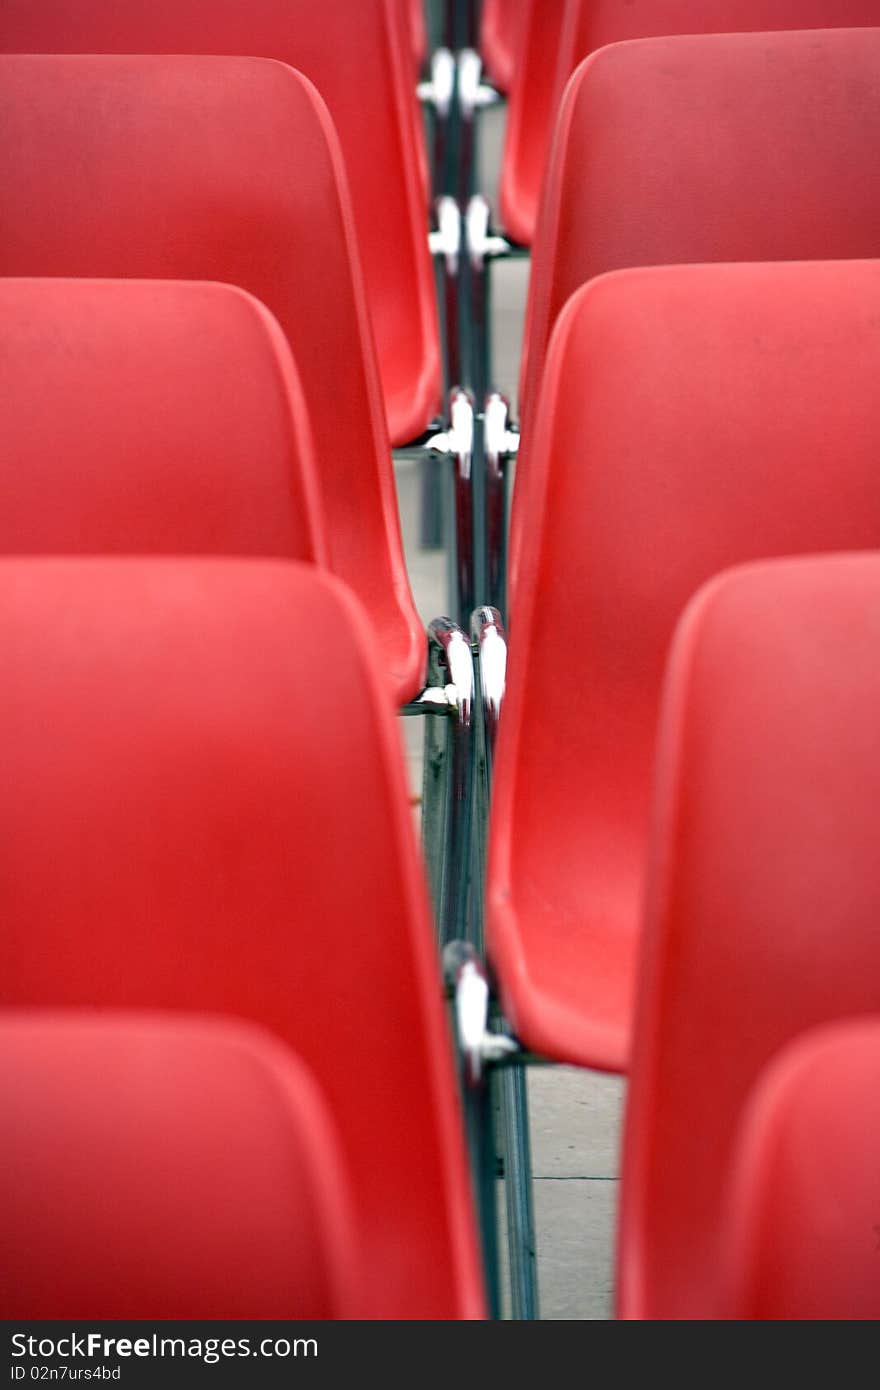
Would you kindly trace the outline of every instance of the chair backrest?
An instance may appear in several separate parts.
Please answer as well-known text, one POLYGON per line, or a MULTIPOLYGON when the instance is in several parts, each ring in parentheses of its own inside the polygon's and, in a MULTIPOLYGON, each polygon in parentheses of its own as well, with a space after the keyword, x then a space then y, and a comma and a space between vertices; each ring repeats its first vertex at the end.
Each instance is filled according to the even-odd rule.
POLYGON ((854 262, 647 268, 602 276, 576 293, 557 324, 535 420, 534 450, 523 494, 530 517, 513 614, 508 686, 499 734, 491 829, 488 938, 501 971, 506 1008, 531 1045, 589 1065, 625 1067, 657 705, 666 651, 679 614, 696 588, 721 569, 746 560, 824 550, 869 549, 880 546, 880 332, 880 263, 854 262), (560 990, 572 1007, 564 1009, 551 997, 560 990))
POLYGON ((599 48, 616 42, 640 38, 695 34, 713 34, 872 26, 880 20, 880 8, 876 0, 710 0, 709 5, 703 0, 563 0, 566 13, 561 54, 568 69, 562 68, 560 74, 562 85, 580 61, 599 48))
MULTIPOLYGON (((740 1118, 765 1064, 805 1029, 880 1010, 880 860, 876 814, 880 798, 880 556, 850 555, 746 567, 710 585, 687 611, 671 657, 659 741, 645 935, 623 1157, 617 1289, 620 1313, 626 1317, 705 1317, 710 1290, 716 1289, 724 1240, 724 1199, 740 1118)), ((862 1242, 873 1233, 854 1228, 849 1238, 862 1242)))
POLYGON ((361 611, 341 585, 313 566, 258 560, 166 559, 0 560, 0 725, 6 750, 0 826, 0 1004, 17 1007, 104 1007, 224 1012, 261 1024, 294 1049, 314 1076, 335 1119, 352 1188, 360 1259, 375 1271, 362 1290, 361 1316, 479 1317, 483 1307, 452 1061, 424 883, 393 712, 373 676, 371 638, 361 611))
POLYGON ((0 1012, 0 1172, 3 1178, 0 1211, 4 1268, 0 1281, 0 1308, 6 1319, 165 1318, 345 1318, 358 1283, 348 1185, 333 1122, 315 1081, 297 1057, 262 1030, 221 1018, 34 1010, 0 1012))
MULTIPOLYGON (((392 442, 401 443, 423 432, 440 404, 440 355, 423 179, 419 161, 417 105, 412 74, 412 35, 405 0, 337 0, 323 6, 312 0, 152 0, 146 5, 119 4, 117 0, 4 0, 0 21, 0 51, 8 53, 137 54, 255 56, 287 62, 312 81, 329 108, 344 155, 376 338, 392 442)), ((288 143, 283 125, 275 128, 276 151, 265 176, 288 182, 298 174, 308 184, 310 173, 299 143, 288 143)), ((317 277, 325 288, 333 273, 329 266, 317 277)))
POLYGON ((428 54, 428 35, 424 4, 424 0, 397 0, 400 4, 404 6, 411 39, 411 48, 417 72, 421 70, 428 54))
POLYGON ((508 91, 515 82, 522 20, 525 11, 529 6, 530 0, 483 0, 480 19, 480 45, 482 57, 493 83, 502 91, 508 91))
POLYGON ((406 579, 393 479, 366 304, 337 144, 323 106, 306 80, 285 65, 256 58, 0 56, 0 187, 0 275, 219 280, 247 288, 275 314, 292 348, 312 424, 332 568, 361 596, 374 622, 395 697, 408 698, 418 686, 424 660, 424 639, 406 579))
MULTIPOLYGON (((556 127, 536 234, 520 392, 525 431, 553 322, 575 288, 601 272, 632 266, 721 261, 869 257, 880 253, 880 29, 827 29, 796 32, 718 34, 646 39, 612 45, 594 53, 578 69, 567 88, 556 127)), ((837 24, 847 6, 832 0, 837 24)))
POLYGON ((880 1177, 880 1015, 811 1030, 786 1047, 763 1071, 749 1097, 730 1169, 726 1247, 722 1260, 722 1316, 738 1319, 876 1320, 880 1315, 880 1282, 878 1276, 880 1177))
POLYGON ((712 0, 707 5, 706 0, 526 0, 534 15, 534 45, 522 55, 521 75, 529 68, 528 82, 516 78, 512 87, 507 141, 502 178, 502 206, 505 210, 505 222, 519 241, 530 244, 534 236, 541 189, 554 124, 567 81, 579 63, 602 46, 631 39, 688 34, 769 31, 831 27, 871 26, 880 23, 879 0, 712 0))
POLYGON ((540 196, 551 133, 557 105, 557 72, 564 20, 565 0, 521 0, 520 34, 515 66, 510 77, 508 108, 499 184, 499 204, 503 228, 518 244, 531 245, 534 238, 540 196))
POLYGON ((0 553, 143 553, 253 555, 323 561, 326 554, 311 432, 303 396, 287 342, 271 315, 250 294, 226 285, 177 281, 4 280, 0 289, 0 553))

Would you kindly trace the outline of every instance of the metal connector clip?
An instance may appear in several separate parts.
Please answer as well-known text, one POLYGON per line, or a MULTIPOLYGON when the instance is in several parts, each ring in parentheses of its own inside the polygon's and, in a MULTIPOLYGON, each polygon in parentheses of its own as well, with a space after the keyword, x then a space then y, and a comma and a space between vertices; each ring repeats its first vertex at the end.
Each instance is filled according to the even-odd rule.
POLYGON ((518 451, 520 438, 519 431, 510 425, 508 403, 504 396, 497 392, 492 392, 487 396, 484 408, 484 446, 487 457, 497 466, 502 459, 515 457, 518 451))
POLYGON ((448 48, 440 48, 433 54, 431 62, 431 75, 429 79, 418 83, 416 90, 419 99, 423 104, 431 106, 438 116, 443 120, 449 115, 455 89, 456 63, 453 53, 448 48))
POLYGON ((475 194, 469 199, 465 214, 465 236, 468 255, 475 269, 481 269, 487 259, 507 256, 511 250, 510 243, 502 236, 490 232, 491 209, 487 199, 481 194, 475 194))
POLYGON ((474 708, 475 683, 472 652, 470 644, 461 628, 447 617, 439 617, 430 622, 428 630, 429 638, 441 648, 450 681, 444 688, 444 695, 448 703, 457 709, 459 722, 464 725, 470 725, 474 708))
POLYGON ((497 103, 500 99, 500 94, 494 87, 482 81, 482 62, 479 54, 474 49, 463 49, 458 56, 458 87, 459 107, 464 120, 470 120, 477 109, 484 108, 497 103))
POLYGON ((475 950, 470 944, 462 941, 453 941, 448 944, 443 953, 444 977, 453 992, 457 1039, 462 1054, 467 1084, 474 1087, 480 1084, 486 1066, 509 1057, 519 1050, 518 1042, 506 1035, 492 1032, 488 1029, 490 994, 489 983, 475 950))
POLYGON ((429 437, 424 447, 433 452, 446 455, 455 455, 459 461, 459 472, 464 479, 470 478, 474 445, 474 425, 475 417, 473 403, 468 393, 456 387, 450 394, 449 403, 449 428, 429 437))
POLYGON ((457 276, 462 236, 462 221, 459 207, 455 199, 447 194, 436 199, 435 208, 437 227, 428 233, 429 250, 433 256, 443 256, 449 275, 457 276))

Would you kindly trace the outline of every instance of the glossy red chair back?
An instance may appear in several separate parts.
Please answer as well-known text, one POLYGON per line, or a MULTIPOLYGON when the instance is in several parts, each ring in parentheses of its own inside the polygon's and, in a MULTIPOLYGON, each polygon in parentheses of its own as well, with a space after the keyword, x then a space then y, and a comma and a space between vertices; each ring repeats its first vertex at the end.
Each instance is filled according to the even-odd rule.
POLYGON ((260 1024, 293 1048, 313 1075, 334 1117, 353 1195, 361 1286, 360 1317, 480 1317, 484 1305, 452 1062, 424 882, 393 711, 373 676, 371 633, 347 590, 315 567, 261 560, 0 560, 1 725, 6 751, 0 826, 0 1003, 8 1007, 83 1007, 221 1012, 260 1024))
POLYGON ((428 38, 425 11, 423 0, 398 0, 405 8, 411 39, 411 45, 417 71, 420 70, 426 59, 428 50, 428 38))
MULTIPOLYGON (((797 32, 714 34, 615 43, 592 54, 572 78, 559 113, 536 236, 519 400, 526 432, 553 323, 575 288, 600 273, 619 268, 658 264, 870 257, 880 253, 880 163, 875 156, 880 133, 880 29, 828 29, 797 32)), ((871 10, 880 23, 880 6, 861 3, 853 13, 871 10)), ((846 8, 833 0, 834 24, 846 8)))
POLYGON ((626 271, 598 278, 576 293, 557 324, 535 420, 534 452, 522 495, 531 519, 513 613, 508 684, 498 741, 490 839, 488 930, 506 1011, 530 1047, 563 1060, 617 1070, 627 1066, 657 707, 667 648, 679 615, 696 589, 720 570, 745 560, 808 552, 880 548, 880 332, 880 262, 672 267, 626 271))
POLYGON ((631 39, 688 34, 745 32, 868 26, 880 24, 880 4, 872 0, 734 0, 634 0, 526 0, 535 17, 535 42, 522 55, 521 75, 529 69, 528 81, 513 80, 509 132, 503 175, 503 205, 507 207, 508 224, 518 239, 530 245, 534 235, 541 189, 555 121, 567 81, 579 63, 603 46, 631 39))
POLYGON ((0 1012, 0 1167, 3 1173, 0 1227, 10 1277, 0 1282, 0 1309, 8 1319, 344 1318, 356 1299, 358 1278, 350 1194, 333 1121, 311 1075, 294 1054, 258 1028, 212 1017, 32 1010, 0 1012))
MULTIPOLYGON (((880 795, 880 746, 876 729, 880 698, 880 557, 854 555, 746 567, 707 586, 682 621, 671 658, 660 731, 642 969, 623 1158, 617 1282, 619 1314, 628 1318, 713 1317, 726 1238, 725 1199, 740 1126, 754 1086, 778 1051, 809 1028, 880 1010, 880 877, 876 809, 880 795)), ((818 1248, 805 1229, 799 1235, 798 1257, 815 1270, 818 1248)), ((856 1223, 842 1238, 863 1245, 872 1235, 856 1223)), ((852 1187, 853 1216, 864 1215, 865 1188, 852 1187)), ((833 1163, 827 1173, 827 1202, 843 1171, 833 1163)), ((852 1267, 859 1283, 868 1257, 852 1251, 852 1267)), ((844 1139, 831 1121, 828 1157, 844 1139)), ((804 1176, 818 1151, 800 1157, 804 1176)), ((833 1101, 835 1115, 844 1109, 845 1092, 833 1101)), ((784 1204, 775 1213, 784 1232, 784 1204)))
POLYGON ((230 286, 184 281, 74 280, 0 280, 0 539, 0 553, 98 554, 131 553, 250 555, 325 561, 326 549, 311 430, 300 382, 286 341, 274 318, 248 294, 230 286))
POLYGON ((517 243, 530 246, 534 239, 540 196, 551 133, 558 103, 557 80, 565 12, 565 0, 522 0, 518 47, 511 59, 508 108, 499 184, 499 200, 501 221, 504 231, 517 243))
POLYGON ((331 566, 362 598, 375 626, 382 663, 395 699, 408 699, 419 687, 424 661, 424 637, 406 579, 386 430, 353 226, 337 144, 325 109, 308 82, 283 64, 255 58, 0 56, 0 185, 5 189, 0 224, 0 275, 12 276, 114 277, 219 280, 247 288, 275 314, 294 352, 314 437, 331 566))
POLYGON ((729 1181, 727 1247, 722 1259, 723 1284, 722 1315, 738 1319, 876 1320, 880 1315, 880 1290, 876 1258, 880 1244, 877 1216, 880 1184, 880 1017, 874 1016, 807 1031, 771 1061, 754 1086, 741 1123, 729 1181))
MULTIPOLYGON (((418 145, 420 132, 412 71, 413 34, 410 0, 335 0, 327 6, 308 0, 155 0, 146 5, 119 4, 116 0, 4 0, 0 23, 0 50, 7 53, 136 54, 255 56, 287 62, 311 80, 327 104, 342 147, 352 197, 360 251, 375 330, 389 429, 395 445, 421 434, 439 409, 441 388, 439 338, 434 297, 423 174, 418 145)), ((274 133, 286 166, 281 177, 287 183, 296 172, 308 180, 308 161, 296 140, 283 147, 286 133, 281 126, 274 133)), ((334 273, 331 261, 318 277, 326 288, 334 273)), ((278 165, 270 162, 269 175, 278 174, 278 165)))
POLYGON ((515 82, 521 24, 529 0, 483 0, 480 21, 480 49, 487 71, 493 82, 502 91, 508 91, 515 82))

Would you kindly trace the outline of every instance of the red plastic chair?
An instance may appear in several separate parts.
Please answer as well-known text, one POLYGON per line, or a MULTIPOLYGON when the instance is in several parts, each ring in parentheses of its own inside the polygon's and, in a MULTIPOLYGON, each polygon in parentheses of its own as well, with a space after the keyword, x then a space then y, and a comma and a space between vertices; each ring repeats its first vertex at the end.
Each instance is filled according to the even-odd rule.
POLYGON ((557 76, 565 13, 565 0, 521 0, 520 39, 516 56, 516 65, 510 76, 508 109, 499 185, 499 201, 501 221, 506 233, 517 243, 529 247, 534 239, 540 195, 551 132, 558 102, 557 76))
POLYGON ((275 314, 292 347, 312 425, 332 568, 360 595, 375 625, 380 667, 397 702, 416 694, 425 664, 425 639, 407 581, 382 403, 350 214, 336 144, 325 110, 306 81, 282 64, 255 58, 0 57, 0 183, 4 190, 0 243, 0 274, 7 276, 115 276, 226 281, 247 288, 275 314))
POLYGON ((619 41, 657 36, 860 26, 880 24, 879 0, 711 0, 640 0, 525 0, 532 13, 534 36, 521 55, 520 77, 512 85, 507 141, 502 170, 502 207, 505 224, 516 240, 529 245, 534 238, 541 188, 555 120, 567 80, 580 62, 600 48, 619 41))
MULTIPOLYGON (((788 1042, 812 1027, 880 1010, 880 856, 877 847, 880 757, 877 729, 880 686, 880 557, 860 555, 751 566, 709 585, 683 619, 671 658, 660 733, 638 1022, 624 1143, 618 1259, 618 1307, 623 1318, 716 1317, 725 1240, 725 1189, 736 1159, 738 1130, 764 1067, 788 1042)), ((858 1221, 846 1233, 857 1278, 871 1257, 857 1254, 875 1234, 858 1221)), ((805 1224, 796 1251, 805 1277, 818 1251, 805 1224)), ((774 1245, 786 1221, 782 1207, 766 1233, 774 1245)), ((824 1143, 829 1152, 845 1138, 832 1122, 824 1143)), ((841 1171, 830 1167, 825 1176, 829 1200, 841 1171)), ((853 1214, 865 1213, 853 1187, 853 1214)))
POLYGON ((535 450, 526 493, 533 524, 525 550, 512 632, 508 686, 498 739, 489 850, 487 943, 499 973, 504 1010, 527 1047, 559 1060, 618 1071, 628 1067, 632 1002, 657 705, 666 650, 679 614, 697 587, 721 569, 745 560, 814 551, 880 547, 880 332, 880 262, 644 268, 601 277, 579 291, 561 316, 551 347, 533 437, 535 450))
POLYGON ((5 1254, 0 1306, 5 1319, 345 1318, 366 1272, 357 1268, 348 1185, 333 1121, 315 1081, 296 1056, 258 1028, 219 1018, 36 1010, 0 1013, 0 1175, 0 1236, 5 1254))
POLYGON ((726 1293, 721 1302, 725 1316, 741 1319, 877 1319, 880 1315, 880 1281, 877 1276, 880 1186, 880 1016, 810 1030, 787 1047, 764 1070, 749 1097, 731 1168, 728 1238, 722 1263, 726 1293))
POLYGON ((412 51, 417 72, 421 70, 427 57, 428 47, 428 41, 427 28, 423 0, 398 0, 404 5, 410 32, 412 51))
MULTIPOLYGON (((326 6, 307 0, 153 0, 147 5, 120 4, 115 0, 4 0, 0 24, 0 50, 9 53, 94 53, 255 56, 288 62, 312 81, 328 105, 344 155, 376 339, 389 432, 395 445, 421 435, 438 413, 441 402, 441 366, 423 172, 418 149, 419 121, 413 78, 409 0, 337 0, 326 6)), ((276 180, 283 186, 297 179, 305 195, 314 176, 302 151, 312 143, 294 138, 294 132, 266 121, 262 133, 273 151, 264 171, 259 153, 249 155, 267 188, 276 180)), ((236 142, 217 132, 213 151, 201 151, 208 168, 216 168, 218 147, 230 158, 236 142)), ((349 458, 371 429, 364 416, 344 447, 349 458)), ((317 295, 335 277, 332 261, 315 273, 317 295)), ((316 216, 322 199, 315 186, 316 216)), ((322 323, 319 311, 309 327, 322 323)), ((229 76, 231 94, 238 84, 229 76)))
POLYGON ((324 561, 326 550, 310 427, 298 377, 285 338, 273 317, 247 293, 229 286, 181 281, 0 280, 0 435, 0 553, 141 553, 244 555, 324 561))
MULTIPOLYGON (((869 257, 880 253, 880 29, 731 34, 647 39, 604 47, 582 64, 568 87, 557 124, 535 244, 520 392, 525 444, 550 333, 559 312, 577 287, 601 272, 630 266, 721 261, 869 257)), ((844 8, 834 0, 835 16, 844 8)))
POLYGON ((515 83, 519 48, 520 29, 525 11, 529 6, 529 0, 483 0, 480 25, 480 43, 481 53, 488 73, 496 87, 503 92, 509 91, 515 83))
POLYGON ((372 673, 372 633, 346 589, 314 567, 260 560, 0 560, 0 642, 4 662, 0 717, 6 751, 0 826, 0 1004, 15 1007, 102 1007, 222 1012, 263 1025, 294 1049, 319 1085, 336 1122, 353 1193, 357 1259, 372 1271, 361 1290, 360 1317, 481 1317, 483 1298, 451 1055, 424 885, 393 714, 372 673))

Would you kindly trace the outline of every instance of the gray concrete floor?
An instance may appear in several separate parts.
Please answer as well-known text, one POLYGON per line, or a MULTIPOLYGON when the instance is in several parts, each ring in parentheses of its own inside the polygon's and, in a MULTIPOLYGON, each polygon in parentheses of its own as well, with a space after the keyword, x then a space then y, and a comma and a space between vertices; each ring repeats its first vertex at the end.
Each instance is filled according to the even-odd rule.
MULTIPOLYGON (((604 1319, 612 1315, 614 1226, 616 1213, 619 1140, 624 1090, 623 1079, 561 1067, 534 1068, 528 1078, 541 1315, 545 1319, 604 1319)), ((528 272, 528 261, 497 262, 493 269, 493 364, 496 385, 515 403, 528 272)), ((404 462, 396 467, 402 526, 412 586, 418 609, 426 621, 446 610, 445 558, 441 552, 423 552, 418 545, 419 476, 416 464, 404 462)), ((503 107, 484 113, 481 158, 483 187, 494 200, 503 128, 503 107)), ((422 721, 404 720, 403 729, 413 795, 420 791, 422 721)))

